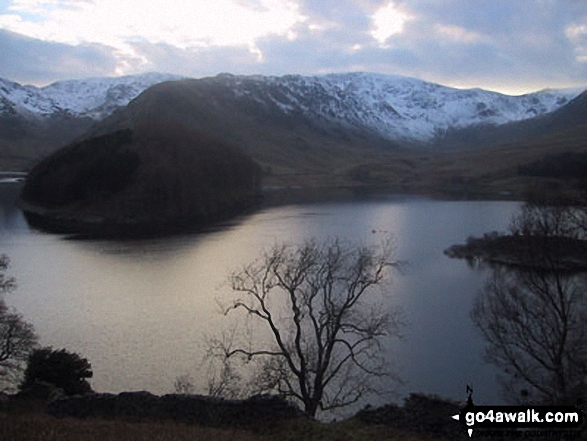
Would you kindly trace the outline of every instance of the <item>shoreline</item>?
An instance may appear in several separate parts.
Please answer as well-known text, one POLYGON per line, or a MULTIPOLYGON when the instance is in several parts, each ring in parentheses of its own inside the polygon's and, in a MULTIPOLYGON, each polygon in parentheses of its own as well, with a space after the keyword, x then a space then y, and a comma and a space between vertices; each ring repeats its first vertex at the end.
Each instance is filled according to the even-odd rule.
POLYGON ((522 269, 535 269, 547 271, 559 271, 571 273, 582 272, 587 272, 587 241, 583 240, 561 237, 553 237, 531 236, 492 233, 480 237, 470 237, 465 244, 455 244, 444 250, 444 254, 451 258, 465 259, 472 265, 483 263, 522 269))
MULTIPOLYGON (((168 236, 189 233, 195 233, 232 224, 241 217, 266 208, 291 205, 345 202, 385 199, 425 199, 459 201, 520 200, 511 194, 468 194, 466 198, 461 194, 438 191, 411 191, 388 186, 361 186, 264 186, 258 201, 248 203, 244 207, 224 213, 214 219, 204 219, 186 218, 170 220, 159 219, 154 221, 148 221, 132 219, 116 220, 103 215, 86 213, 82 215, 71 210, 52 210, 29 203, 16 196, 18 206, 31 226, 45 232, 56 234, 65 234, 77 239, 127 239, 168 236)), ((5 188, 14 186, 19 194, 24 182, 20 180, 1 183, 5 188)))

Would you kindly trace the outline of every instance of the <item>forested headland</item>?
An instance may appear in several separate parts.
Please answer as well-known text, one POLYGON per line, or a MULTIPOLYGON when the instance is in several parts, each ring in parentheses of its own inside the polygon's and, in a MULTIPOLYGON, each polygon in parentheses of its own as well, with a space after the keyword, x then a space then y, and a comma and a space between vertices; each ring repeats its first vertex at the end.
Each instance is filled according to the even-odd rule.
POLYGON ((241 150, 209 136, 175 123, 156 122, 83 140, 69 145, 43 160, 30 172, 22 192, 22 205, 30 220, 48 229, 97 234, 121 233, 204 225, 234 215, 254 203, 259 197, 261 172, 259 166, 241 150))

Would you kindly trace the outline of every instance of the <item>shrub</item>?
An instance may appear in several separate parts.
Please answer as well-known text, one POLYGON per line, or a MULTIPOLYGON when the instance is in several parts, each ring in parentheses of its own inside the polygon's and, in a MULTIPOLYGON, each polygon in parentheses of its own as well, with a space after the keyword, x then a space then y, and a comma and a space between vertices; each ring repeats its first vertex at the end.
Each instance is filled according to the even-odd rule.
POLYGON ((49 383, 63 390, 65 394, 70 395, 81 394, 92 392, 92 388, 86 379, 93 376, 91 365, 87 359, 83 358, 76 353, 69 352, 65 349, 55 350, 49 347, 34 350, 29 357, 27 367, 26 367, 24 380, 20 387, 21 391, 33 388, 38 382, 49 383))

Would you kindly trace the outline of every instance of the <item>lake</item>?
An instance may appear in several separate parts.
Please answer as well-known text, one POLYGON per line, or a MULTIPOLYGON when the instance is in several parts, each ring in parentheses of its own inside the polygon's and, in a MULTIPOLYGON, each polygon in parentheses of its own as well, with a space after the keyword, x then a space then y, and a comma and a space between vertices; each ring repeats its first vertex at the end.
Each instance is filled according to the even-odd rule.
POLYGON ((218 303, 230 299, 231 291, 226 282, 228 275, 259 256, 261 251, 278 242, 300 243, 310 238, 321 239, 337 237, 368 244, 377 244, 390 235, 394 238, 396 259, 408 262, 400 273, 395 273, 387 297, 390 305, 400 305, 409 323, 402 341, 390 340, 387 348, 393 353, 393 361, 405 382, 399 393, 424 392, 461 400, 466 398, 465 384, 473 384, 476 404, 494 404, 500 402, 495 369, 483 362, 483 340, 468 317, 472 303, 488 274, 485 270, 472 270, 465 261, 450 259, 442 253, 450 245, 464 242, 469 235, 479 235, 492 230, 505 230, 519 203, 502 201, 448 201, 409 197, 388 197, 267 207, 222 226, 204 232, 161 238, 130 241, 75 240, 30 229, 15 202, 18 184, 0 184, 0 251, 12 259, 8 274, 17 278, 18 289, 5 297, 36 329, 42 344, 78 352, 92 363, 94 374, 91 384, 96 391, 146 390, 159 394, 173 392, 174 381, 179 375, 190 374, 197 386, 204 384, 204 370, 201 361, 205 348, 203 338, 229 326, 230 320, 219 313, 218 303))

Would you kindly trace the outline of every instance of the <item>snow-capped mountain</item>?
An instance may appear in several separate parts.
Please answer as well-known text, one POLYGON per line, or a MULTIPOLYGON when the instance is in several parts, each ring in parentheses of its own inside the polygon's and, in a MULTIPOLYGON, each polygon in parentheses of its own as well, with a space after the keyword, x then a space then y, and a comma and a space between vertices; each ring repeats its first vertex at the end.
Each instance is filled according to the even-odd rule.
POLYGON ((222 75, 217 78, 232 87, 236 96, 249 96, 259 102, 272 102, 285 114, 302 114, 313 120, 324 119, 358 129, 365 129, 391 140, 428 142, 440 137, 450 129, 458 129, 483 124, 498 125, 531 118, 554 111, 579 95, 583 89, 547 90, 520 96, 509 96, 479 89, 461 90, 406 77, 361 73, 349 73, 320 76, 248 77, 222 75))
MULTIPOLYGON (((291 75, 279 77, 222 75, 193 81, 219 85, 232 94, 232 101, 252 100, 260 107, 269 108, 285 117, 301 117, 318 124, 333 124, 393 141, 406 142, 429 143, 442 137, 448 130, 465 128, 480 125, 498 125, 527 119, 554 111, 580 94, 580 89, 558 90, 546 90, 522 96, 509 96, 479 89, 461 90, 406 77, 365 73, 348 73, 319 76, 305 76, 291 75)), ((106 118, 119 108, 125 106, 147 88, 161 82, 180 79, 173 75, 152 73, 134 76, 62 81, 41 88, 26 86, 0 79, 0 116, 47 117, 58 115, 99 120, 106 118)))
POLYGON ((25 117, 50 116, 61 113, 67 113, 75 117, 88 117, 94 119, 101 119, 109 115, 118 108, 126 105, 143 91, 153 85, 164 81, 180 79, 180 77, 167 74, 150 73, 146 74, 122 77, 59 81, 45 87, 25 86, 0 78, 0 115, 20 115, 25 117))

